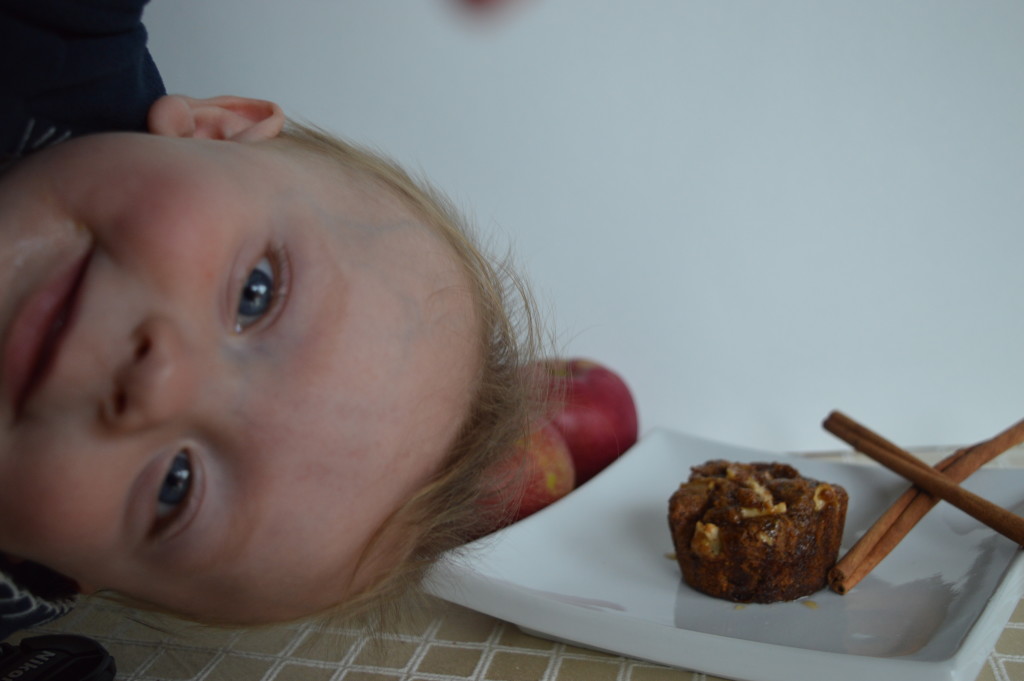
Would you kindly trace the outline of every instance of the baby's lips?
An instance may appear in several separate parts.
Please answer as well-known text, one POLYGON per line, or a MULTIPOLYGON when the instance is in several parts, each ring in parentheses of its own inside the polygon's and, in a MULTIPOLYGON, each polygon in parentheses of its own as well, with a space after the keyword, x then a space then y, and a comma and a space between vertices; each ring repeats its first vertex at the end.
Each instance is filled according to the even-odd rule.
POLYGON ((33 391, 42 382, 49 367, 53 364, 72 319, 73 311, 91 255, 91 250, 65 266, 54 276, 45 281, 24 300, 11 323, 3 353, 3 375, 4 391, 16 416, 33 391))

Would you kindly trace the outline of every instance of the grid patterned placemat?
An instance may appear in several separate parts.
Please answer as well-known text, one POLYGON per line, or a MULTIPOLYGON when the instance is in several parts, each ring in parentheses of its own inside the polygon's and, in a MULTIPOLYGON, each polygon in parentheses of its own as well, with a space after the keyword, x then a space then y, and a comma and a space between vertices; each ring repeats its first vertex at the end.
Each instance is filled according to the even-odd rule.
MULTIPOLYGON (((55 623, 26 633, 80 633, 101 641, 116 658, 120 681, 669 681, 713 681, 716 677, 589 650, 526 635, 513 625, 433 598, 415 607, 403 623, 375 640, 350 627, 309 622, 248 630, 187 629, 167 630, 149 615, 136 613, 112 603, 94 599, 85 601, 71 615, 55 623)), ((1024 600, 1017 607, 978 677, 978 681, 1024 681, 1024 600)), ((1018 448, 993 464, 999 466, 1024 466, 1024 449, 1018 448)), ((921 457, 935 462, 946 450, 925 451, 921 457)), ((835 458, 858 463, 860 458, 849 453, 835 453, 835 458)))
MULTIPOLYGON (((181 632, 163 632, 118 605, 91 600, 60 622, 30 633, 80 633, 100 640, 117 659, 119 681, 715 681, 716 677, 589 650, 528 636, 512 625, 443 601, 430 601, 405 623, 375 642, 351 628, 304 624, 239 631, 208 630, 181 632)), ((978 677, 978 681, 1024 681, 1024 601, 1018 607, 978 677)))

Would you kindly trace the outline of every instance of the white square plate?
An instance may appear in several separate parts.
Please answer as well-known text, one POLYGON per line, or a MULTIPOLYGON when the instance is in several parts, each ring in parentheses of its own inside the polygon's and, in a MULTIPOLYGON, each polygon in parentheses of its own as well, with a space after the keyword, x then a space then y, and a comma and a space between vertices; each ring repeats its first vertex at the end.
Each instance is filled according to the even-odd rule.
MULTIPOLYGON (((875 571, 845 597, 826 590, 794 602, 743 606, 697 593, 681 581, 667 524, 667 502, 673 491, 689 477, 690 467, 711 459, 791 462, 804 476, 842 485, 850 496, 843 546, 844 552, 907 486, 899 477, 879 467, 844 464, 742 448, 663 430, 653 432, 598 476, 549 508, 467 547, 439 564, 428 581, 428 589, 439 597, 516 624, 531 633, 592 648, 722 676, 753 681, 792 681, 827 678, 837 681, 861 681, 866 678, 898 678, 908 681, 973 681, 1024 591, 1024 566, 1018 546, 947 504, 940 503, 875 571)), ((1011 510, 1024 500, 1024 469, 979 470, 963 486, 1011 510)))

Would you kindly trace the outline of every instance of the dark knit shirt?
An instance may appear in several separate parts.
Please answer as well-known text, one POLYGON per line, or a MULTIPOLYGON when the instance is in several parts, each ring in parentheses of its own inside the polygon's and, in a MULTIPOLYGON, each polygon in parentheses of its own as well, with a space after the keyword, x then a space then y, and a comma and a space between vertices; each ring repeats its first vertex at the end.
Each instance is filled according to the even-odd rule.
POLYGON ((151 103, 165 92, 161 78, 146 47, 147 35, 140 18, 147 0, 0 0, 0 164, 9 163, 28 153, 78 135, 111 130, 145 130, 147 113, 151 103))

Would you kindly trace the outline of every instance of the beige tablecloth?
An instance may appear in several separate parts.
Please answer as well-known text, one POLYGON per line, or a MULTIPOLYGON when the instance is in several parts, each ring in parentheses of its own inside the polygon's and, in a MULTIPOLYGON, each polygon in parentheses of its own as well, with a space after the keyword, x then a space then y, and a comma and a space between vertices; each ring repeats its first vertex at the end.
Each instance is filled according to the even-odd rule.
MULTIPOLYGON (((317 623, 303 623, 245 631, 228 631, 204 629, 163 631, 147 617, 99 600, 87 601, 63 620, 29 633, 82 633, 105 643, 117 660, 119 680, 144 681, 428 681, 697 681, 716 677, 587 650, 526 635, 512 625, 433 598, 414 610, 400 628, 386 632, 376 643, 350 627, 317 623)), ((1019 604, 977 678, 984 681, 1024 680, 1024 602, 1019 604)), ((1024 449, 1017 448, 991 465, 999 466, 1024 466, 1024 449)), ((937 448, 923 452, 923 458, 936 461, 943 451, 937 448)), ((848 453, 835 453, 834 458, 858 462, 858 458, 848 453)))

